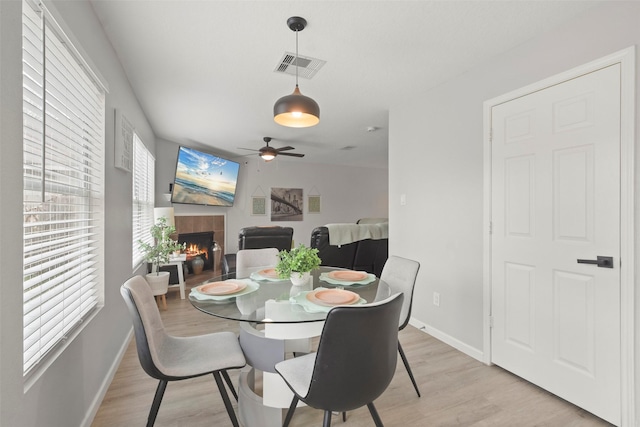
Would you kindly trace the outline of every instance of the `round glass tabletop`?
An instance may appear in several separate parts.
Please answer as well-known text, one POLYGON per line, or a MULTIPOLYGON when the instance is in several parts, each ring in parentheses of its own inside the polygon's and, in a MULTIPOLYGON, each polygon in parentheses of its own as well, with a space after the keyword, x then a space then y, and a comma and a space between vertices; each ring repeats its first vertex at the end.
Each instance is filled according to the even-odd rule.
POLYGON ((344 269, 332 267, 321 267, 312 273, 307 285, 293 285, 289 279, 278 279, 269 268, 256 271, 246 278, 227 279, 223 277, 213 278, 193 288, 189 296, 190 303, 200 311, 214 316, 232 320, 256 323, 296 323, 321 321, 325 319, 328 311, 336 305, 343 304, 355 305, 373 302, 380 286, 380 295, 384 297, 389 293, 388 286, 374 275, 368 273, 359 275, 347 274, 344 269))

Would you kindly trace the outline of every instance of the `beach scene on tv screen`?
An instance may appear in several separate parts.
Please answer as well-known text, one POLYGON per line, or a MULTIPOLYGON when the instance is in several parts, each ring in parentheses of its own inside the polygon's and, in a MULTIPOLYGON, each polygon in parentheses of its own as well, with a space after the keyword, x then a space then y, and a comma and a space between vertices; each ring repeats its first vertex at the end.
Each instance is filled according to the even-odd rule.
POLYGON ((172 202, 176 203, 197 204, 219 206, 232 206, 234 201, 238 174, 239 164, 222 158, 185 147, 180 147, 172 196, 172 202))

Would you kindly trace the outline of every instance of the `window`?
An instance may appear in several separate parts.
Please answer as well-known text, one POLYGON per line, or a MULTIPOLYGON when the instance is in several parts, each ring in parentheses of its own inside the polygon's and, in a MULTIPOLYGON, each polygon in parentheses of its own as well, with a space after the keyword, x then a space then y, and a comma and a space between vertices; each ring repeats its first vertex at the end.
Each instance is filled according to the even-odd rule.
POLYGON ((28 373, 77 331, 84 320, 103 302, 103 239, 105 91, 44 7, 25 1, 23 5, 23 205, 24 217, 23 246, 23 327, 24 375, 28 373))
POLYGON ((142 240, 148 243, 152 244, 152 237, 149 231, 154 222, 154 200, 155 160, 137 135, 134 132, 133 167, 133 186, 132 190, 133 198, 133 268, 137 267, 144 259, 144 254, 140 251, 138 241, 142 240))

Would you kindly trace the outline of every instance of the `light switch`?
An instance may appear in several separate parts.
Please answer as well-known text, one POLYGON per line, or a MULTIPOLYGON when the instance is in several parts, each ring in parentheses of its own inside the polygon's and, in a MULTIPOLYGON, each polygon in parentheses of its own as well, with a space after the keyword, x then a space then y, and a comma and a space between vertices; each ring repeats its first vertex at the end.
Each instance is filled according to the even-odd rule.
POLYGON ((401 194, 400 197, 400 205, 404 206, 405 204, 406 206, 406 194, 401 194))

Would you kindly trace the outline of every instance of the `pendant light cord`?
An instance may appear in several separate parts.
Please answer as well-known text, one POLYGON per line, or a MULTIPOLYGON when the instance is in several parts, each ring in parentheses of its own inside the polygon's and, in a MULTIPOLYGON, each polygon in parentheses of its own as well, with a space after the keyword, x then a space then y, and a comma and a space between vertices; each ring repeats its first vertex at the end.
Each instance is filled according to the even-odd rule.
POLYGON ((296 32, 296 56, 295 60, 296 64, 296 87, 298 87, 298 63, 299 59, 298 52, 298 32, 299 32, 296 28, 295 34, 296 32))

